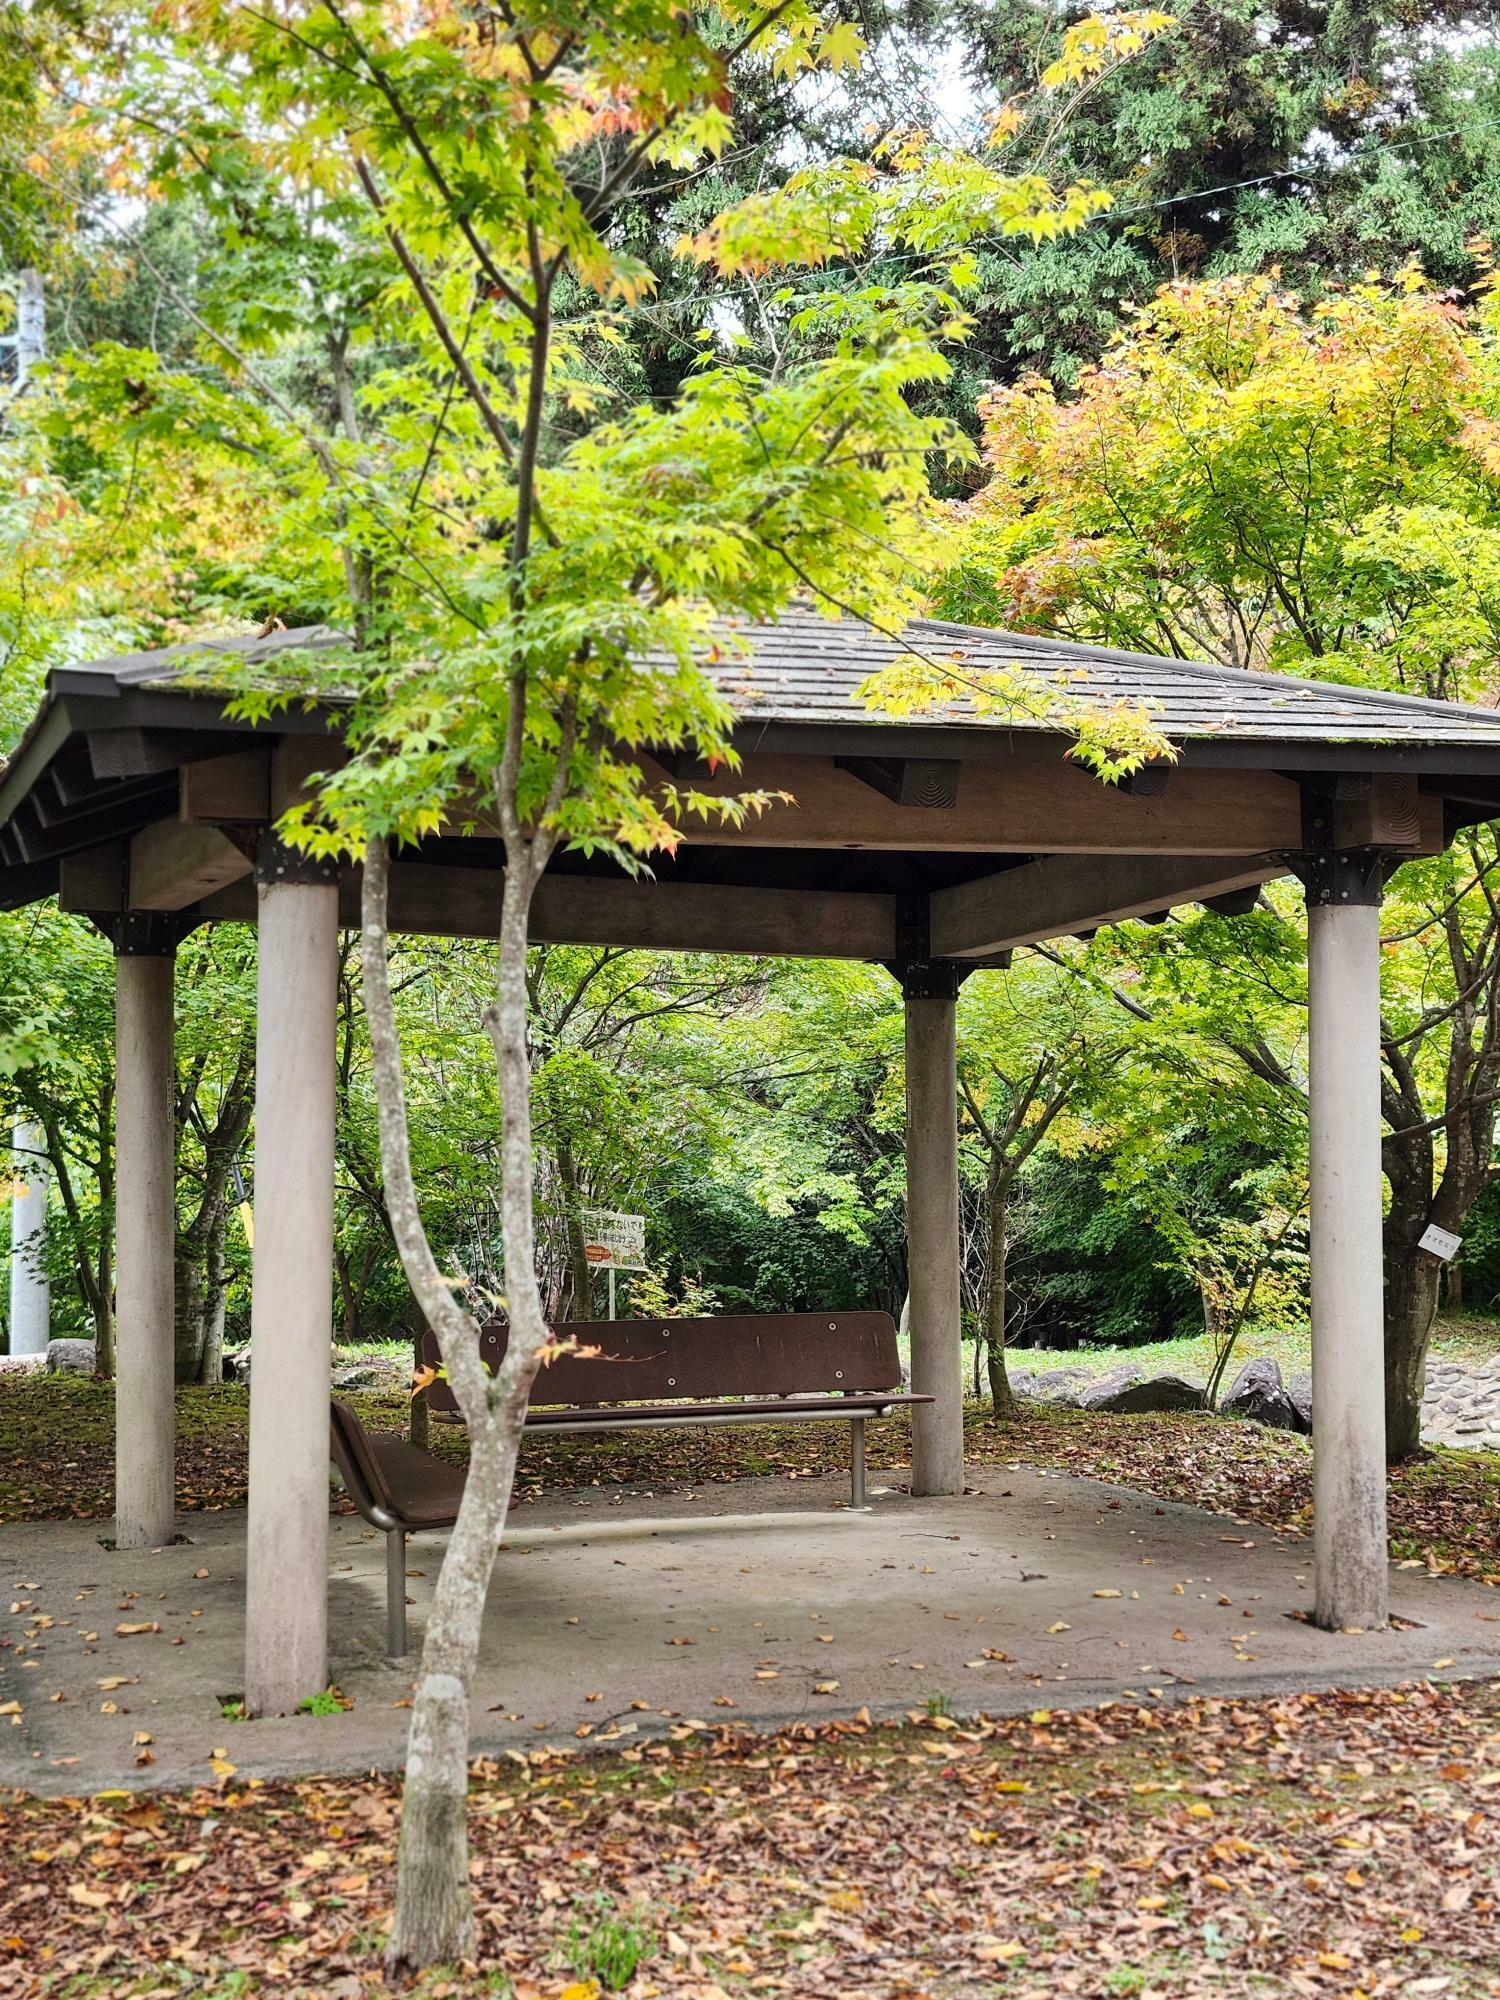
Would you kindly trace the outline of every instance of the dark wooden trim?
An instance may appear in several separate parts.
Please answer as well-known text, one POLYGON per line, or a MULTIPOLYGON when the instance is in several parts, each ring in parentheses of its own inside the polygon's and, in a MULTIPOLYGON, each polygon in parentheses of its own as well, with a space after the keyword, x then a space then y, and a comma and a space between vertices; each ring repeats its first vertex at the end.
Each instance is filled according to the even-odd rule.
POLYGON ((1190 858, 1083 857, 1053 856, 1000 874, 935 892, 931 899, 932 950, 947 957, 968 958, 1092 930, 1109 923, 1150 916, 1179 905, 1220 897, 1287 873, 1287 862, 1276 854, 1212 863, 1190 858))
MULTIPOLYGON (((879 894, 734 888, 705 884, 639 882, 551 874, 543 879, 534 902, 531 935, 535 942, 609 945, 630 948, 878 960, 891 957, 895 943, 895 898, 879 894)), ((390 929, 396 933, 492 938, 497 936, 503 881, 502 871, 396 863, 391 870, 390 929)), ((245 880, 203 900, 204 915, 219 920, 255 921, 254 887, 245 880)), ((340 894, 340 921, 351 928, 360 922, 360 871, 350 870, 343 877, 340 894)))

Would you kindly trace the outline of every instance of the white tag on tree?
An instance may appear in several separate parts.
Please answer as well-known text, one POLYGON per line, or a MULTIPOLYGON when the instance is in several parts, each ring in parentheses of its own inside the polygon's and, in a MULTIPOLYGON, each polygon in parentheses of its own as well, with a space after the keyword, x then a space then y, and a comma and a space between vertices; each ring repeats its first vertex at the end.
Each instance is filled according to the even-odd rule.
POLYGON ((1450 1261, 1461 1247, 1462 1239, 1459 1235, 1444 1229, 1435 1224, 1430 1224, 1419 1239, 1418 1247, 1443 1261, 1450 1261))

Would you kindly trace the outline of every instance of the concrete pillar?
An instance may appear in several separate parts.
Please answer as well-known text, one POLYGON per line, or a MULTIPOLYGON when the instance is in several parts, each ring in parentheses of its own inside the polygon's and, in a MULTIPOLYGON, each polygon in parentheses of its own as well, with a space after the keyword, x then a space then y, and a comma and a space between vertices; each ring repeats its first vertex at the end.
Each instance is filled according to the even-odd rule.
POLYGON ((11 1222, 12 1233, 9 1308, 9 1352, 14 1356, 45 1353, 50 1333, 50 1289, 45 1267, 49 1173, 43 1129, 31 1120, 19 1120, 14 1128, 13 1176, 17 1191, 12 1195, 11 1222))
POLYGON ((259 936, 245 1699, 252 1714, 287 1713, 327 1684, 327 1590, 332 1310, 337 884, 332 873, 266 838, 257 864, 259 936))
POLYGON ((960 1242, 957 1119, 956 1021, 957 970, 941 963, 904 966, 907 1119, 906 1150, 911 1385, 913 1393, 933 1395, 935 1403, 913 1410, 913 1494, 956 1495, 964 1489, 963 1381, 960 1310, 960 1242))
POLYGON ((116 935, 116 1543, 119 1548, 149 1548, 168 1544, 174 1535, 174 1308, 175 1174, 174 956, 177 932, 148 920, 122 925, 116 935))
POLYGON ((1380 868, 1370 857, 1333 853, 1308 874, 1311 1284, 1316 1622, 1326 1629, 1380 1629, 1386 1624, 1388 1576, 1384 1399, 1379 989, 1380 868))

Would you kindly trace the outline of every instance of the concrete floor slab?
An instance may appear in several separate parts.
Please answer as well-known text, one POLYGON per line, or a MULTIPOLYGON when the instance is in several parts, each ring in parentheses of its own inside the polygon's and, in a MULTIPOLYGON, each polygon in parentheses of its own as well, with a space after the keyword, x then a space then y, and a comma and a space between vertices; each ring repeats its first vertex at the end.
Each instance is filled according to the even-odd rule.
MULTIPOLYGON (((1311 1543, 1074 1477, 986 1466, 977 1491, 945 1501, 880 1490, 866 1514, 847 1511, 843 1478, 741 1481, 686 1495, 559 1494, 515 1512, 489 1597, 474 1720, 475 1752, 584 1741, 622 1745, 687 1721, 768 1726, 868 1709, 878 1717, 944 1698, 957 1714, 1175 1698, 1184 1692, 1245 1695, 1413 1678, 1500 1675, 1500 1594, 1477 1584, 1397 1569, 1391 1579, 1396 1626, 1382 1633, 1324 1634, 1296 1618, 1311 1606, 1311 1543)), ((387 1768, 402 1761, 414 1664, 384 1661, 384 1539, 349 1515, 331 1523, 332 1675, 354 1706, 341 1714, 228 1722, 219 1703, 243 1688, 244 1514, 183 1516, 184 1541, 157 1552, 110 1552, 99 1523, 38 1521, 0 1528, 0 1583, 11 1611, 0 1627, 0 1783, 49 1794, 210 1781, 216 1753, 250 1776, 387 1768)), ((444 1540, 428 1534, 409 1543, 410 1619, 418 1643, 444 1540)))

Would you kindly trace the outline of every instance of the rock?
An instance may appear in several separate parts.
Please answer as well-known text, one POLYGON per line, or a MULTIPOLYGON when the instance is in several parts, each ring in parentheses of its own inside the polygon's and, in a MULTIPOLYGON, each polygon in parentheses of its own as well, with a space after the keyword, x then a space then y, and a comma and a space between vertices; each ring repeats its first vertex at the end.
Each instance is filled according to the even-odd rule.
POLYGON ((1027 1378, 1027 1387, 1023 1390, 1017 1387, 1014 1391, 1027 1399, 1060 1406, 1076 1406, 1079 1399, 1079 1390, 1091 1380, 1086 1370, 1078 1369, 1045 1370, 1027 1378))
POLYGON ((368 1365, 350 1365, 335 1371, 332 1377, 332 1388, 346 1391, 377 1387, 382 1379, 379 1368, 368 1365))
POLYGON ((64 1338, 49 1341, 46 1353, 46 1372, 92 1377, 96 1366, 96 1344, 92 1340, 64 1338))
POLYGON ((1296 1431, 1300 1428, 1300 1415, 1284 1383, 1279 1366, 1272 1357, 1259 1357, 1246 1362, 1219 1403, 1219 1414, 1257 1422, 1276 1429, 1296 1431))
POLYGON ((1141 1369, 1133 1364, 1122 1364, 1088 1380, 1075 1399, 1078 1407, 1087 1410, 1110 1410, 1117 1407, 1113 1399, 1141 1379, 1141 1369))
POLYGON ((1153 1413, 1203 1409, 1205 1387, 1172 1375, 1162 1375, 1120 1384, 1105 1399, 1089 1401, 1082 1406, 1110 1413, 1153 1413))
POLYGON ((250 1351, 248 1347, 226 1347, 224 1351, 224 1381, 229 1382, 248 1382, 250 1378, 250 1351))
POLYGON ((1287 1394, 1297 1414, 1298 1419, 1297 1430, 1303 1435, 1312 1435, 1312 1385, 1310 1371, 1300 1371, 1286 1383, 1287 1394))

